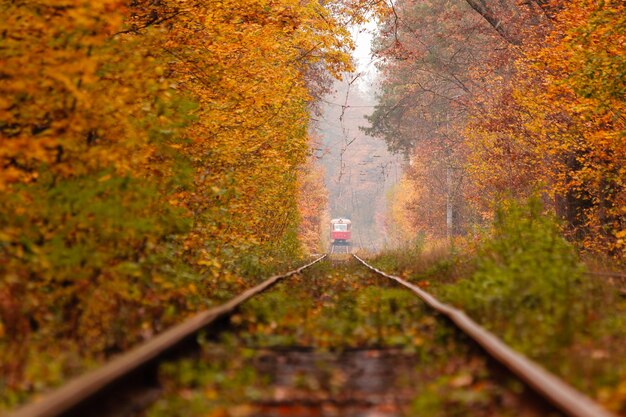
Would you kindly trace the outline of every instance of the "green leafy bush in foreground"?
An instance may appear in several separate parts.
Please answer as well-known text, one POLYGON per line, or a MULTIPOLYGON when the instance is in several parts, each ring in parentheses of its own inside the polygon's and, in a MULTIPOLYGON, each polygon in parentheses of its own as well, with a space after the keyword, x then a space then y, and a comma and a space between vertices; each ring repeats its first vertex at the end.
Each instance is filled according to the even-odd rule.
POLYGON ((583 296, 585 282, 583 278, 584 269, 573 246, 561 236, 558 224, 554 218, 543 214, 542 204, 536 197, 525 203, 511 202, 497 211, 491 237, 483 243, 478 253, 476 270, 470 279, 463 280, 445 290, 447 298, 490 327, 512 345, 532 356, 540 356, 553 352, 556 347, 570 343, 577 326, 583 324, 586 311, 589 307, 583 296))

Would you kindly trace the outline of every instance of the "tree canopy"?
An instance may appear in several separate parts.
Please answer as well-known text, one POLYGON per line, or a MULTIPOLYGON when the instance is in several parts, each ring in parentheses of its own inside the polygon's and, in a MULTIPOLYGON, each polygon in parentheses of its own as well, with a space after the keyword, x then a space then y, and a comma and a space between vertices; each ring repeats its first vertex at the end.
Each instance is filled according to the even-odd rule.
MULTIPOLYGON (((237 277, 255 274, 274 260, 298 253, 299 191, 301 180, 313 192, 323 194, 313 179, 300 175, 307 156, 309 110, 328 79, 350 69, 350 40, 344 23, 349 11, 342 3, 291 0, 163 1, 5 0, 0 2, 0 332, 0 363, 4 406, 21 401, 24 395, 56 382, 92 361, 123 350, 246 283, 237 277), (57 357, 54 369, 44 358, 57 357)), ((315 205, 306 216, 315 218, 315 205)))

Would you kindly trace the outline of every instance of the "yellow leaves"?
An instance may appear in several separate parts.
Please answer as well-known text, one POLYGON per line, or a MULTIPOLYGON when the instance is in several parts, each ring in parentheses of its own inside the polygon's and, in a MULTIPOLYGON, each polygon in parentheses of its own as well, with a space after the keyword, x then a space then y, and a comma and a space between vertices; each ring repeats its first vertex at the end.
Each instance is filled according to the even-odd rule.
POLYGON ((219 276, 219 272, 223 266, 219 260, 214 254, 210 254, 202 249, 199 259, 196 262, 197 265, 209 270, 213 275, 215 277, 219 276))
MULTIPOLYGON (((24 311, 46 332, 58 331, 71 339, 84 332, 85 356, 128 347, 135 338, 154 332, 149 323, 167 322, 198 307, 219 283, 225 288, 238 288, 247 284, 230 271, 238 266, 232 255, 259 256, 271 250, 296 251, 297 242, 285 240, 297 225, 297 169, 305 161, 309 94, 305 77, 324 59, 336 73, 350 67, 343 42, 348 34, 318 1, 280 0, 230 0, 208 4, 174 0, 133 2, 132 17, 123 0, 65 0, 61 9, 54 0, 41 0, 32 8, 29 2, 4 2, 0 11, 0 33, 4 33, 0 69, 0 144, 0 242, 0 283, 13 270, 24 299, 24 311), (186 12, 170 16, 165 24, 154 24, 149 15, 154 12, 162 19, 181 6, 186 12), (196 279, 200 274, 206 280, 200 285, 196 279)), ((320 176, 311 181, 310 214, 320 214, 315 196, 323 196, 320 176)))
MULTIPOLYGON (((623 230, 618 230, 615 234, 616 239, 616 243, 615 244, 616 248, 622 251, 625 256, 626 254, 626 229, 621 229, 623 230)), ((623 207, 622 210, 623 213, 626 214, 626 207, 623 207)))
POLYGON ((621 381, 614 387, 604 387, 599 389, 596 395, 598 399, 607 409, 612 410, 618 412, 622 411, 626 405, 626 377, 624 376, 624 372, 622 369, 621 381))
MULTIPOLYGON (((307 65, 317 59, 339 60, 341 45, 334 38, 342 31, 318 2, 279 1, 269 8, 257 1, 247 0, 240 2, 225 2, 214 5, 209 9, 199 8, 193 20, 203 22, 204 37, 176 33, 176 39, 183 43, 193 36, 194 50, 185 50, 178 65, 180 73, 195 73, 196 69, 190 62, 207 61, 202 78, 190 78, 185 85, 202 103, 198 122, 192 127, 194 142, 193 155, 210 154, 210 160, 193 157, 200 164, 216 167, 209 177, 202 167, 198 171, 210 200, 197 202, 205 209, 217 200, 224 203, 231 187, 220 184, 226 174, 238 185, 236 198, 230 197, 224 209, 237 219, 236 228, 227 223, 201 232, 210 238, 255 245, 259 242, 280 240, 295 216, 295 177, 286 175, 304 160, 306 152, 306 132, 307 110, 303 104, 309 99, 304 78, 307 65)), ((176 44, 170 41, 167 47, 174 48, 176 44)))
POLYGON ((516 73, 511 81, 495 83, 499 88, 494 105, 490 105, 487 113, 482 106, 476 118, 482 122, 470 125, 470 172, 483 193, 493 197, 495 190, 505 190, 519 196, 538 188, 553 200, 554 207, 571 225, 571 232, 585 236, 584 247, 611 251, 615 243, 614 224, 623 222, 624 214, 617 209, 625 203, 623 177, 626 149, 623 139, 626 125, 619 115, 626 113, 626 103, 623 97, 623 84, 618 73, 623 72, 623 63, 617 58, 625 45, 626 21, 623 2, 603 2, 583 1, 566 4, 559 12, 552 33, 541 43, 527 45, 525 53, 515 63, 516 73))
POLYGON ((462 388, 466 387, 471 386, 474 381, 474 380, 473 376, 469 373, 460 373, 451 378, 448 383, 449 386, 455 388, 462 388))
MULTIPOLYGON (((108 14, 105 24, 100 14, 103 10, 115 10, 123 4, 119 1, 103 1, 97 5, 77 1, 74 6, 58 10, 43 2, 38 12, 23 6, 15 7, 11 16, 17 26, 9 28, 12 32, 19 31, 21 35, 6 42, 7 53, 3 58, 3 72, 6 76, 0 86, 0 94, 9 104, 3 112, 8 114, 12 128, 0 130, 2 141, 15 150, 12 154, 4 144, 0 159, 17 161, 13 166, 28 173, 21 181, 27 182, 37 177, 30 174, 44 164, 64 177, 73 173, 82 174, 96 165, 95 160, 101 158, 90 144, 88 136, 108 136, 107 144, 124 142, 128 126, 124 119, 129 114, 122 109, 130 100, 119 99, 136 92, 105 79, 97 71, 105 65, 111 67, 118 60, 115 42, 111 42, 103 32, 103 26, 115 21, 121 22, 122 15, 108 14), (16 145, 20 143, 27 144, 18 151, 16 145)), ((107 149, 100 165, 109 165, 110 160, 133 155, 118 147, 107 149)), ((94 137, 93 142, 106 143, 94 137)), ((0 22, 1 31, 7 22, 0 22)), ((4 176, 12 176, 9 169, 4 176)))
POLYGON ((322 239, 327 226, 327 221, 325 214, 327 208, 328 192, 325 187, 324 182, 324 174, 322 168, 316 164, 314 159, 310 158, 307 163, 298 174, 298 205, 300 218, 299 233, 300 240, 307 251, 311 253, 315 253, 320 251, 322 247, 322 239))

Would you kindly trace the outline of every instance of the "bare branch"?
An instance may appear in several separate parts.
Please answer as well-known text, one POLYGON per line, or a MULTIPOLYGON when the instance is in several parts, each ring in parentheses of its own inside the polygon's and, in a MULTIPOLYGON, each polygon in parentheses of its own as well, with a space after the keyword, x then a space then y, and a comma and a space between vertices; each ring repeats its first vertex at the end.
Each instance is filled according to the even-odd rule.
POLYGON ((510 31, 508 25, 503 22, 502 20, 486 2, 485 0, 466 0, 468 4, 486 20, 496 31, 499 35, 509 43, 518 46, 522 44, 522 42, 518 34, 515 34, 510 31))

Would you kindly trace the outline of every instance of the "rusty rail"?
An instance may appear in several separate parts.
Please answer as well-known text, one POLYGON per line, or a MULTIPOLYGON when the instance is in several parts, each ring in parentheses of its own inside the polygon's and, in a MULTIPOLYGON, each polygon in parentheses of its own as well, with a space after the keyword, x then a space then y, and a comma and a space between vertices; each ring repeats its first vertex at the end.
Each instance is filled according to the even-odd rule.
POLYGON ((378 274, 390 279, 407 288, 416 294, 427 304, 435 310, 445 316, 486 351, 490 356, 496 360, 543 398, 547 400, 560 411, 571 417, 617 417, 616 415, 606 410, 587 396, 566 383, 534 362, 510 348, 497 337, 476 323, 462 311, 441 302, 422 289, 402 279, 379 270, 367 263, 354 253, 355 258, 365 266, 378 274))
POLYGON ((40 399, 25 405, 6 417, 53 417, 69 415, 94 415, 92 406, 98 408, 101 403, 93 404, 81 412, 76 411, 121 380, 133 373, 154 362, 167 353, 173 351, 182 343, 219 319, 226 316, 247 300, 264 291, 280 280, 296 274, 324 259, 324 255, 299 268, 284 274, 271 277, 254 287, 247 290, 224 304, 197 314, 184 322, 169 329, 126 353, 120 355, 101 367, 76 378, 40 399))

